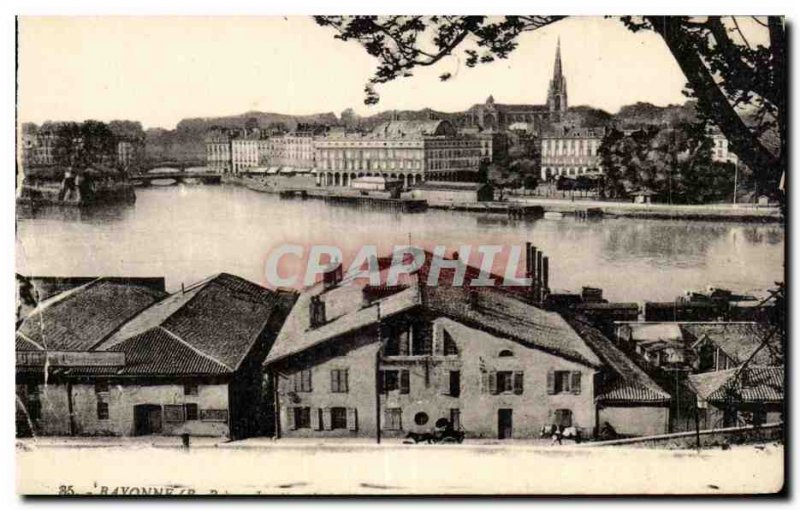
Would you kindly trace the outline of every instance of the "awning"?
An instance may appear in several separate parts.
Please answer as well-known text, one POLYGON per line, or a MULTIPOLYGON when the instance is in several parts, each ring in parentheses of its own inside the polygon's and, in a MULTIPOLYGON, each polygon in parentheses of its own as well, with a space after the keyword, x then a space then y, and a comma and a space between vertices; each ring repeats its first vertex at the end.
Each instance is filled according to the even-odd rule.
POLYGON ((287 166, 280 168, 280 173, 283 174, 297 173, 294 167, 287 166))
POLYGON ((269 168, 266 173, 269 174, 275 174, 279 172, 279 167, 269 167, 269 168))
POLYGON ((304 174, 311 173, 312 171, 312 169, 308 168, 294 168, 294 172, 300 174, 304 174))
POLYGON ((259 174, 263 174, 268 173, 268 168, 266 167, 255 167, 248 170, 247 171, 248 173, 259 174))

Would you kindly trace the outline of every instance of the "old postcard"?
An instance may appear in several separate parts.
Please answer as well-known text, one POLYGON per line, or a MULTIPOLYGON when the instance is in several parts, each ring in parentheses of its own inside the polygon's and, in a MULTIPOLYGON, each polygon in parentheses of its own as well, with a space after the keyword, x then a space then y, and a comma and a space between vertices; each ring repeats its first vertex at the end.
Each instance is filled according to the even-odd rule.
POLYGON ((15 401, 17 491, 26 495, 573 495, 776 494, 784 490, 786 302, 787 38, 782 16, 352 16, 18 17, 17 89, 15 401))

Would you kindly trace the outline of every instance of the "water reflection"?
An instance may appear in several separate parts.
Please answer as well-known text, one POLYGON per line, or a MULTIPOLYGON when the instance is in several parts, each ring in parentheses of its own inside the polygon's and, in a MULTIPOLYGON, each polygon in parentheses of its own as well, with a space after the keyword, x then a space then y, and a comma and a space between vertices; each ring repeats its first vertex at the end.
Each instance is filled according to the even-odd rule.
POLYGON ((554 288, 575 290, 586 284, 602 287, 608 299, 634 301, 649 299, 668 300, 688 289, 714 285, 732 287, 745 291, 764 288, 783 278, 784 231, 781 226, 658 220, 612 219, 577 221, 566 217, 559 220, 510 220, 504 215, 433 210, 417 214, 343 206, 330 206, 319 200, 285 200, 233 186, 178 185, 170 187, 137 189, 137 201, 133 206, 68 211, 38 210, 29 214, 20 209, 17 236, 18 271, 25 273, 76 275, 112 274, 116 275, 165 276, 171 290, 223 270, 263 283, 263 265, 270 250, 281 243, 331 243, 353 251, 366 242, 388 250, 393 244, 443 244, 453 249, 462 244, 519 244, 530 240, 550 257, 551 284, 554 288))

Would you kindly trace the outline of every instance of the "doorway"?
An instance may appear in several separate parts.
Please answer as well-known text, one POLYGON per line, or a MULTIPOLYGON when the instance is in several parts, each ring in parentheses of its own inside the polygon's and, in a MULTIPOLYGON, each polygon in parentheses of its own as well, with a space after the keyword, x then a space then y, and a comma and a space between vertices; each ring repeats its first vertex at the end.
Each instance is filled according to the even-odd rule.
POLYGON ((134 421, 135 435, 143 435, 160 434, 162 431, 162 409, 160 405, 146 404, 134 406, 134 421))
POLYGON ((498 439, 504 439, 511 438, 513 434, 512 415, 512 409, 498 409, 498 439))

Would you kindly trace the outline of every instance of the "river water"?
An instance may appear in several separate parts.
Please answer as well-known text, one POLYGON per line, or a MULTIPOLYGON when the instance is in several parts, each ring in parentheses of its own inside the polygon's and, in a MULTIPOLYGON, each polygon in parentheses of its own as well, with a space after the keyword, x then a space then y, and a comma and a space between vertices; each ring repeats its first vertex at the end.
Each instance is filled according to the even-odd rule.
POLYGON ((328 205, 318 200, 286 200, 234 186, 181 185, 138 189, 135 205, 88 210, 62 210, 18 211, 16 248, 17 270, 20 274, 62 276, 117 275, 166 277, 168 290, 174 290, 219 272, 228 272, 265 284, 265 260, 271 249, 283 243, 330 243, 352 250, 367 242, 387 247, 393 244, 444 245, 453 250, 463 243, 510 245, 531 241, 550 257, 550 288, 579 291, 584 284, 604 288, 604 297, 617 301, 671 300, 688 289, 702 289, 710 285, 746 292, 762 291, 783 280, 785 232, 781 225, 609 218, 583 222, 566 217, 559 220, 511 220, 501 215, 450 212, 437 210, 414 214, 328 205))

